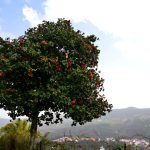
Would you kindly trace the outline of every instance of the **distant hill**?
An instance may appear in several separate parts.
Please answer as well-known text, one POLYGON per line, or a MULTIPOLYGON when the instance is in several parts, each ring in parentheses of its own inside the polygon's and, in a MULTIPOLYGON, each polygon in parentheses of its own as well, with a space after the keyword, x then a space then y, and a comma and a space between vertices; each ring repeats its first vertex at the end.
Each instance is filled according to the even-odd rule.
MULTIPOLYGON (((64 120, 63 124, 57 124, 48 126, 44 125, 38 129, 43 133, 48 132, 50 132, 49 137, 51 139, 55 139, 64 136, 72 136, 93 137, 98 137, 102 138, 109 137, 140 137, 149 138, 150 140, 150 108, 142 109, 135 108, 133 107, 128 107, 130 108, 120 109, 115 109, 111 112, 109 113, 105 116, 101 118, 93 120, 93 121, 82 126, 78 125, 75 127, 71 127, 72 120, 70 119, 64 120)), ((0 118, 0 127, 8 123, 10 119, 4 119, 0 118)))
POLYGON ((78 136, 97 137, 103 138, 108 137, 141 137, 150 138, 150 108, 144 109, 140 109, 132 107, 128 107, 130 108, 120 109, 114 109, 112 112, 101 118, 93 120, 93 121, 82 126, 78 125, 75 127, 71 127, 71 120, 65 120, 63 124, 52 125, 48 126, 44 126, 40 128, 41 132, 50 132, 49 137, 52 139, 58 138, 64 136, 64 135, 69 136, 78 136))

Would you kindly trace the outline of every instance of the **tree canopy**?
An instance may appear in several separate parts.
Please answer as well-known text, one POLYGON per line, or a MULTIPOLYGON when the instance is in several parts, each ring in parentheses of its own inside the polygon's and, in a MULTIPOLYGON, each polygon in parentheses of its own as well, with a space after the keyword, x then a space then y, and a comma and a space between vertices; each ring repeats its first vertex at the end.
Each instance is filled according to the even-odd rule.
POLYGON ((54 22, 44 21, 36 27, 28 29, 22 37, 10 40, 9 38, 5 39, 0 38, 0 107, 10 111, 10 116, 14 119, 18 116, 26 115, 32 123, 41 125, 41 121, 45 121, 45 124, 62 122, 63 120, 62 115, 66 118, 72 118, 74 126, 77 123, 82 124, 95 118, 105 115, 106 112, 111 110, 112 105, 108 103, 103 93, 103 84, 104 80, 97 71, 98 59, 100 51, 95 43, 98 38, 94 35, 89 35, 87 36, 79 30, 75 31, 69 20, 59 19, 56 23, 54 22), (40 114, 43 110, 45 113, 40 114))

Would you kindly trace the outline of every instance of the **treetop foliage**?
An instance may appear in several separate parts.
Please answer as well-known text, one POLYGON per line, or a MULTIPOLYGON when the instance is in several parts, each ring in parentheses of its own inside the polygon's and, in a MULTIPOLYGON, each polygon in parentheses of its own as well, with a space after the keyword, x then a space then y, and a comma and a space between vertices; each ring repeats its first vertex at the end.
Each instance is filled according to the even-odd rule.
POLYGON ((45 124, 63 122, 62 115, 66 118, 72 117, 74 126, 77 123, 83 124, 87 121, 91 121, 92 119, 97 118, 105 114, 106 111, 111 111, 112 105, 108 103, 103 93, 103 85, 104 79, 102 78, 97 70, 98 58, 100 51, 94 44, 98 38, 93 35, 85 36, 85 34, 80 31, 75 31, 69 20, 59 19, 56 23, 47 21, 44 21, 36 27, 28 29, 22 37, 10 40, 9 38, 5 39, 0 38, 0 107, 10 111, 9 115, 14 119, 18 116, 26 115, 31 120, 37 116, 38 124, 42 126, 41 121, 45 121, 45 124), (43 110, 44 113, 40 115, 43 110))

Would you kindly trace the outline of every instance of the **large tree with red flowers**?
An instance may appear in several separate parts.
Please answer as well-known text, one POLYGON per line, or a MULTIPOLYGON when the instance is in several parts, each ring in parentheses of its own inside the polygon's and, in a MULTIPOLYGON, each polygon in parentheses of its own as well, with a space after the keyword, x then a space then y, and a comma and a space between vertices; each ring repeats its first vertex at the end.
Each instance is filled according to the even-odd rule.
POLYGON ((63 122, 63 117, 68 118, 72 118, 73 122, 72 124, 76 126, 76 123, 82 124, 95 118, 101 117, 111 110, 112 105, 107 102, 103 93, 103 83, 104 81, 97 70, 98 58, 100 51, 96 45, 94 44, 97 39, 94 35, 85 36, 82 32, 74 30, 69 20, 59 19, 56 23, 52 22, 44 21, 36 27, 28 29, 23 36, 13 40, 0 38, 0 107, 10 111, 9 115, 14 119, 17 117, 26 115, 32 123, 31 128, 30 150, 34 149, 34 142, 38 124, 41 126, 44 120, 45 124, 63 122))

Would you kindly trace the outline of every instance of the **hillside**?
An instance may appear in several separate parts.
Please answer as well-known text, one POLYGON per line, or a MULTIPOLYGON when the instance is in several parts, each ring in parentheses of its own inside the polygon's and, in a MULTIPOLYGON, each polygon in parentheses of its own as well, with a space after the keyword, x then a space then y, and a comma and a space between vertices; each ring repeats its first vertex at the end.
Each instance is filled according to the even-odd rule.
POLYGON ((64 136, 64 135, 69 136, 78 136, 97 137, 103 138, 108 137, 137 137, 142 136, 140 137, 150 138, 150 108, 146 109, 141 109, 135 108, 129 107, 131 108, 121 109, 116 109, 111 112, 104 117, 94 120, 93 121, 82 126, 78 125, 75 127, 71 127, 71 120, 65 120, 63 124, 52 125, 48 126, 43 126, 43 127, 39 129, 43 132, 50 132, 49 137, 52 139, 58 138, 64 136))
MULTIPOLYGON (((51 139, 55 139, 64 136, 71 136, 98 137, 102 138, 109 137, 137 137, 142 136, 140 137, 150 138, 150 108, 144 109, 140 109, 132 107, 124 109, 115 109, 104 117, 97 119, 93 120, 93 121, 82 126, 78 125, 75 127, 71 127, 71 119, 65 120, 64 120, 63 124, 59 124, 47 126, 45 124, 44 126, 39 128, 39 129, 42 133, 49 132, 49 138, 51 139)), ((0 118, 0 126, 2 126, 9 122, 9 120, 0 118)))

